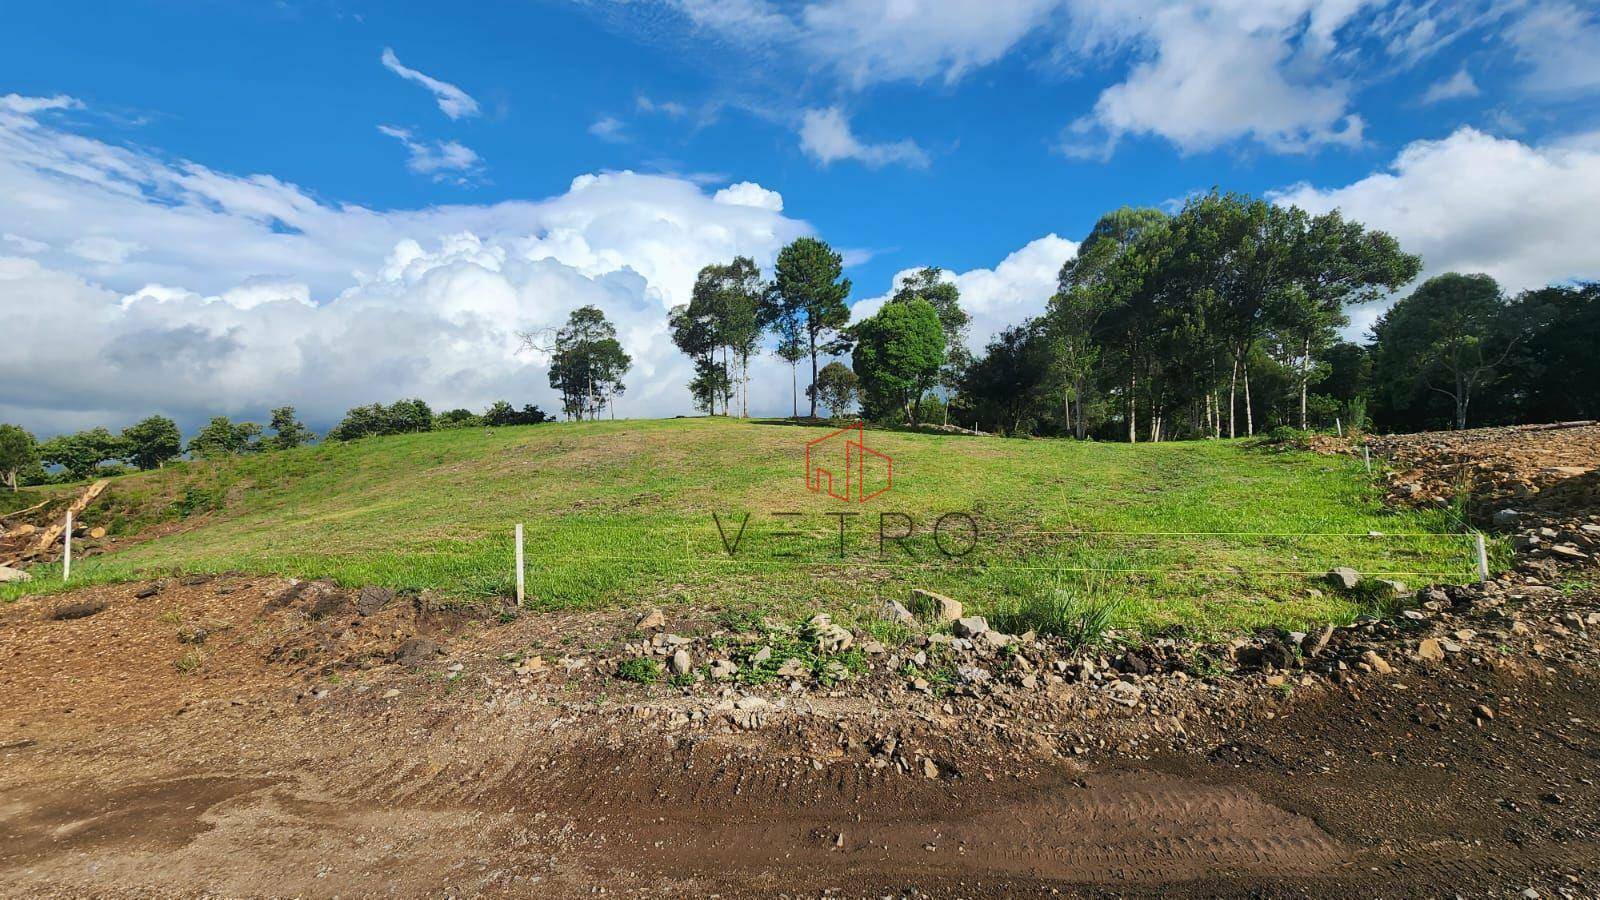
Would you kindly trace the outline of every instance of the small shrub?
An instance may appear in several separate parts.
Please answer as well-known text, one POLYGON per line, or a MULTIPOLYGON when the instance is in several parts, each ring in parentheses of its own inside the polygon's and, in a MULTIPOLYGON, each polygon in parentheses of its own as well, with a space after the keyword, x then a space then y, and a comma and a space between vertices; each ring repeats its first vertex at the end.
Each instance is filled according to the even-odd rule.
POLYGON ((617 677, 623 680, 644 684, 653 684, 662 681, 663 671, 661 663, 656 659, 649 657, 636 657, 624 661, 617 666, 617 677))
POLYGON ((204 656, 197 650, 192 650, 173 662, 175 667, 182 674, 190 674, 198 670, 203 662, 204 656))

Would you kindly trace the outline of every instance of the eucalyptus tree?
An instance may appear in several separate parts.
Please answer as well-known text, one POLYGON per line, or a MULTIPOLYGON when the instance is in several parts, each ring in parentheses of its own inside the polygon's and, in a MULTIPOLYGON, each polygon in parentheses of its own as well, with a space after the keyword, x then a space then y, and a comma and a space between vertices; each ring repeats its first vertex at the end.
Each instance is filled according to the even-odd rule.
POLYGON ((1169 217, 1159 209, 1124 207, 1101 217, 1079 246, 1078 252, 1061 267, 1056 294, 1051 298, 1043 323, 1051 347, 1052 375, 1061 396, 1065 424, 1079 440, 1087 437, 1086 399, 1101 352, 1099 329, 1101 317, 1114 301, 1106 274, 1113 261, 1149 227, 1167 222, 1169 217))
POLYGON ((815 393, 819 356, 831 338, 836 337, 849 321, 850 312, 844 301, 851 291, 851 281, 842 277, 842 256, 821 240, 803 236, 781 250, 776 261, 773 300, 782 310, 781 315, 791 316, 802 325, 811 362, 810 416, 816 417, 817 401, 815 393))

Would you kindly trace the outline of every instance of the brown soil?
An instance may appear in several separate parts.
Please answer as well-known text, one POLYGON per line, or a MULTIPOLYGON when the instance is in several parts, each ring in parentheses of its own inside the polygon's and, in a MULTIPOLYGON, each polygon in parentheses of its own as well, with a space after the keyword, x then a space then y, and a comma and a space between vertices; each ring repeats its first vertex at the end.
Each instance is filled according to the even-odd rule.
POLYGON ((1055 685, 1032 705, 1005 694, 944 698, 837 691, 771 697, 763 716, 740 720, 714 692, 626 686, 569 659, 518 678, 499 657, 503 649, 630 627, 628 616, 534 616, 503 626, 428 619, 416 599, 396 598, 367 626, 349 609, 312 619, 319 591, 271 579, 221 578, 136 599, 137 584, 83 591, 108 606, 85 619, 53 619, 60 598, 16 603, 0 619, 5 704, 0 723, 0 892, 16 895, 579 895, 601 891, 648 895, 997 896, 1014 894, 1340 896, 1517 893, 1528 887, 1591 897, 1600 858, 1600 695, 1592 667, 1571 661, 1577 642, 1545 650, 1546 661, 1492 654, 1430 666, 1397 660, 1397 673, 1316 679, 1291 695, 1262 684, 1173 682, 1211 713, 1154 700, 1137 710, 1089 705, 1082 685, 1055 685), (450 650, 413 668, 387 662, 402 634, 432 633, 450 650), (174 611, 217 626, 193 672, 173 664, 196 645, 182 642, 174 611), (1077 753, 1096 733, 1110 736, 1107 752, 1077 753), (316 642, 319 629, 343 641, 316 642))

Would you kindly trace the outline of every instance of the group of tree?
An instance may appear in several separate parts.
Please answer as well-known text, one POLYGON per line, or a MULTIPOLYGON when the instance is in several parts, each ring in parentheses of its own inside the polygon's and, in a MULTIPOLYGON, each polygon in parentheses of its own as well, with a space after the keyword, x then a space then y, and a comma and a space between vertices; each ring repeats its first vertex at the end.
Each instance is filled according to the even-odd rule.
POLYGON ((1153 209, 1121 209, 1101 218, 1060 273, 1058 289, 1043 315, 1003 332, 967 372, 963 390, 975 422, 1008 433, 1031 431, 1142 440, 1254 434, 1262 406, 1271 405, 1277 423, 1308 427, 1312 412, 1310 387, 1320 374, 1320 358, 1336 342, 1349 305, 1375 300, 1416 277, 1421 261, 1402 251, 1391 236, 1347 220, 1337 211, 1318 216, 1257 198, 1214 192, 1191 199, 1175 216, 1153 209))
POLYGON ((962 377, 959 419, 1006 433, 1067 434, 1134 441, 1255 434, 1260 428, 1367 427, 1395 431, 1600 417, 1600 288, 1593 284, 1548 287, 1508 298, 1490 276, 1449 273, 1427 279, 1380 316, 1366 345, 1341 339, 1349 307, 1383 298, 1415 279, 1422 265, 1390 236, 1345 219, 1338 211, 1317 215, 1239 195, 1212 193, 1192 200, 1174 216, 1155 209, 1122 209, 1102 217, 1060 274, 1058 289, 1043 315, 1002 332, 962 377))
POLYGON ((416 433, 470 427, 492 427, 541 424, 553 419, 535 405, 526 405, 520 410, 505 400, 496 400, 481 414, 475 414, 463 407, 436 414, 424 400, 412 398, 395 402, 389 405, 377 404, 352 408, 327 436, 330 441, 348 441, 366 437, 416 433))
MULTIPOLYGON (((102 427, 58 435, 40 443, 22 426, 0 423, 0 484, 13 492, 26 485, 76 481, 130 471, 156 469, 186 455, 194 459, 212 459, 294 449, 314 442, 317 435, 300 421, 293 406, 272 409, 268 425, 221 416, 212 417, 186 444, 174 419, 153 415, 116 433, 102 427)), ((368 436, 408 433, 460 427, 531 425, 552 420, 535 405, 524 405, 520 410, 504 400, 495 401, 481 415, 457 408, 436 416, 425 401, 410 398, 389 405, 377 404, 353 408, 327 436, 328 440, 345 441, 368 436)))
POLYGON ((847 301, 852 285, 842 274, 843 258, 824 241, 809 236, 792 242, 778 253, 771 281, 764 281, 758 267, 748 256, 701 269, 690 302, 669 312, 669 327, 675 344, 694 362, 695 374, 688 387, 697 407, 711 414, 731 414, 736 396, 743 416, 748 414, 749 360, 770 333, 775 354, 791 365, 792 414, 799 416, 798 365, 809 357, 812 373, 805 392, 813 419, 820 405, 837 418, 854 414, 858 403, 869 418, 918 421, 928 393, 937 388, 954 391, 966 361, 965 334, 970 318, 960 307, 959 289, 936 268, 924 268, 897 286, 897 290, 874 316, 851 325, 847 301), (850 366, 836 360, 823 366, 821 361, 829 356, 850 358, 850 366))
MULTIPOLYGON (((1102 216, 1063 268, 1044 314, 1002 330, 976 359, 965 348, 966 316, 956 284, 935 267, 905 278, 874 316, 851 324, 840 255, 816 238, 802 238, 780 251, 770 283, 748 257, 702 269, 690 303, 671 311, 673 341, 696 363, 691 392, 701 410, 728 414, 748 389, 748 360, 765 339, 793 367, 811 357, 810 415, 821 406, 836 418, 857 414, 877 422, 918 424, 934 416, 987 431, 1136 441, 1245 436, 1268 428, 1359 427, 1405 430, 1600 416, 1600 285, 1557 285, 1508 298, 1488 275, 1443 274, 1423 282, 1380 317, 1366 345, 1342 339, 1351 307, 1384 299, 1415 280, 1423 264, 1388 234, 1347 219, 1338 211, 1317 215, 1259 198, 1215 191, 1191 199, 1177 212, 1127 207, 1102 216)), ((797 374, 792 376, 795 416, 799 416, 797 374)))
POLYGON ((299 421, 292 406, 272 410, 268 436, 259 424, 215 417, 185 445, 176 422, 164 416, 151 416, 115 434, 102 426, 55 436, 41 443, 20 426, 0 423, 0 482, 15 492, 22 485, 76 480, 133 470, 157 469, 187 453, 193 458, 212 458, 225 455, 288 449, 313 441, 316 436, 299 421))
POLYGON ((1429 279, 1378 319, 1370 347, 1353 347, 1348 365, 1354 391, 1369 396, 1373 422, 1383 430, 1402 431, 1489 424, 1600 419, 1600 283, 1552 286, 1507 297, 1491 276, 1450 273, 1429 279))
POLYGON ((708 265, 699 272, 689 303, 672 308, 668 320, 673 342, 694 362, 695 374, 688 387, 697 407, 711 414, 731 414, 734 397, 739 398, 741 414, 748 416, 749 362, 768 332, 775 336, 774 353, 791 365, 792 412, 798 417, 798 365, 802 360, 811 359, 811 378, 807 391, 812 417, 816 416, 821 357, 848 352, 850 345, 844 331, 851 315, 845 301, 851 291, 851 281, 842 278, 842 256, 820 239, 805 237, 785 246, 777 257, 772 281, 765 281, 755 261, 741 256, 729 263, 708 265))

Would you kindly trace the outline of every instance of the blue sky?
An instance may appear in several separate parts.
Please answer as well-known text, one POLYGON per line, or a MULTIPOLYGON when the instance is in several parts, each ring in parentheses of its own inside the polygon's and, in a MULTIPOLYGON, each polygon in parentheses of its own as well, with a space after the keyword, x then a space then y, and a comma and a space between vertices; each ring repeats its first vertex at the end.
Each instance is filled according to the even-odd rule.
MULTIPOLYGON (((9 10, 0 37, 0 188, 0 306, 37 330, 0 389, 0 416, 46 431, 161 409, 191 423, 209 411, 258 416, 266 404, 295 401, 324 423, 346 405, 414 391, 443 404, 479 405, 502 395, 549 404, 540 361, 505 351, 510 331, 557 321, 577 302, 608 302, 641 364, 623 412, 639 415, 686 412, 685 366, 662 349, 665 307, 682 299, 695 268, 736 250, 767 264, 784 238, 815 232, 846 252, 857 299, 872 307, 905 268, 945 266, 977 309, 976 339, 1043 306, 1053 272, 1100 213, 1124 204, 1167 205, 1213 185, 1346 212, 1395 233, 1429 268, 1490 270, 1511 288, 1599 275, 1600 14, 1564 0, 1487 4, 1285 0, 1191 0, 1182 3, 1013 0, 953 5, 903 0, 524 2, 461 4, 170 2, 107 5, 33 4, 9 10), (39 367, 83 334, 37 311, 54 290, 111 362, 91 377, 40 380, 39 367), (366 375, 348 369, 334 349, 369 336, 378 320, 387 339, 366 375)), ((751 394, 763 408, 787 403, 785 384, 751 394)))

